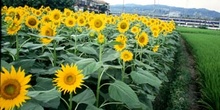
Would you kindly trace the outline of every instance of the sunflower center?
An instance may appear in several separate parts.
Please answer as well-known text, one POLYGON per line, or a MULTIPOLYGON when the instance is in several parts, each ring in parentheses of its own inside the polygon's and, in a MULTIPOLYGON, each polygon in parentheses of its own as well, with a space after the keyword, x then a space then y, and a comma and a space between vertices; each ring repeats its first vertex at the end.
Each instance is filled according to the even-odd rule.
POLYGON ((139 39, 139 42, 142 43, 146 40, 145 39, 142 35, 139 39))
POLYGON ((60 16, 57 14, 55 14, 54 17, 55 20, 59 20, 60 16))
POLYGON ((85 20, 81 19, 78 21, 82 24, 85 22, 83 21, 85 20))
POLYGON ((20 14, 16 14, 16 17, 19 21, 21 17, 20 18, 20 14))
POLYGON ((35 26, 37 22, 35 22, 37 21, 33 18, 29 20, 28 23, 29 24, 32 26, 35 26))
POLYGON ((36 15, 40 15, 40 12, 38 11, 37 10, 36 15))
POLYGON ((102 21, 100 20, 96 20, 94 24, 96 28, 100 28, 102 25, 102 21))
POLYGON ((5 99, 10 99, 8 100, 16 98, 20 93, 20 88, 21 88, 20 84, 17 80, 13 79, 8 79, 10 80, 5 80, 7 81, 3 82, 1 89, 1 93, 0 91, 1 97, 3 97, 5 99))
POLYGON ((133 28, 133 32, 136 32, 138 30, 135 28, 133 28))
POLYGON ((44 21, 47 22, 51 21, 50 20, 50 18, 46 17, 44 21))
POLYGON ((76 77, 73 75, 67 75, 64 80, 65 84, 71 85, 75 83, 76 81, 76 77))
POLYGON ((69 16, 70 14, 70 12, 66 12, 66 16, 69 16))
POLYGON ((120 29, 126 29, 127 25, 126 23, 122 23, 120 27, 122 28, 120 29))
POLYGON ((69 25, 73 25, 73 21, 71 19, 68 23, 69 25))
POLYGON ((45 36, 50 36, 51 35, 49 30, 46 30, 45 34, 47 35, 45 36))
POLYGON ((124 58, 127 59, 129 58, 129 55, 128 54, 124 54, 124 58))
POLYGON ((119 46, 119 48, 124 48, 124 46, 125 45, 121 44, 117 46, 119 46))
POLYGON ((49 29, 45 30, 45 35, 48 36, 53 36, 53 30, 51 28, 47 28, 49 29))

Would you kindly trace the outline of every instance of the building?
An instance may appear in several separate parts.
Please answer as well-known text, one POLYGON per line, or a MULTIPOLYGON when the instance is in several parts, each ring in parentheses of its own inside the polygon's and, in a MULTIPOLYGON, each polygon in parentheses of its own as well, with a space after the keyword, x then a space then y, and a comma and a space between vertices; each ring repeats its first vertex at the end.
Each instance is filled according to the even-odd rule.
POLYGON ((109 3, 106 2, 102 0, 75 0, 74 9, 75 11, 88 11, 98 13, 104 13, 109 14, 110 12, 110 8, 109 3), (78 10, 77 9, 78 6, 78 10))

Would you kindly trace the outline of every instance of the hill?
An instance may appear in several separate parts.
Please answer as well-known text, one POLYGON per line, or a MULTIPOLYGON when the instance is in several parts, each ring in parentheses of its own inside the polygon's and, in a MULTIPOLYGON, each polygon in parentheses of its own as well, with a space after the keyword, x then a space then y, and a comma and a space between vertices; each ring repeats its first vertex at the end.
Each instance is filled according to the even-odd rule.
MULTIPOLYGON (((200 9, 194 8, 184 8, 171 6, 161 5, 145 5, 129 4, 125 4, 124 7, 124 12, 129 13, 135 13, 143 15, 147 15, 152 16, 152 15, 157 16, 164 16, 177 17, 194 18, 205 19, 220 20, 220 13, 216 11, 209 10, 204 8, 198 8, 200 9)), ((113 13, 123 12, 123 5, 111 5, 110 7, 110 11, 113 13)))

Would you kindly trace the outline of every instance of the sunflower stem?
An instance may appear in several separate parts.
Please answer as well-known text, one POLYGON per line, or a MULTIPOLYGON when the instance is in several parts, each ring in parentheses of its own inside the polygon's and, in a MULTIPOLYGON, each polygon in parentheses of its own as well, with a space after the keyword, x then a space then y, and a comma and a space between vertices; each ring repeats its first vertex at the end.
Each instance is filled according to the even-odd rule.
POLYGON ((72 110, 72 101, 73 95, 74 94, 70 93, 69 104, 68 110, 72 110))
POLYGON ((99 105, 99 99, 100 89, 100 85, 101 81, 104 71, 106 71, 108 69, 106 68, 105 67, 103 71, 99 72, 98 77, 98 81, 96 93, 96 99, 97 97, 96 102, 96 107, 100 106, 99 105))
POLYGON ((123 61, 122 74, 122 82, 124 82, 125 72, 125 62, 123 61))
POLYGON ((20 49, 19 44, 18 35, 16 35, 16 51, 15 60, 18 60, 19 58, 19 49, 20 51, 19 47, 20 49))
POLYGON ((102 45, 100 43, 99 48, 100 48, 99 53, 99 62, 102 62, 102 45))
POLYGON ((98 81, 96 93, 96 99, 97 97, 96 102, 96 107, 98 107, 99 103, 99 97, 100 87, 101 77, 100 79, 101 73, 99 73, 98 76, 98 81))
MULTIPOLYGON (((100 106, 99 105, 99 97, 100 87, 100 83, 102 78, 103 70, 102 72, 100 71, 98 75, 98 81, 96 93, 96 99, 97 97, 96 102, 96 107, 100 106)), ((100 48, 99 51, 99 62, 102 62, 102 46, 100 43, 99 48, 100 48)))
POLYGON ((54 61, 54 66, 56 66, 57 57, 56 52, 56 44, 57 46, 56 41, 53 42, 53 46, 54 52, 53 51, 54 61))
POLYGON ((140 57, 140 61, 142 61, 142 48, 141 46, 140 57))
POLYGON ((75 41, 74 45, 75 49, 74 52, 76 55, 77 51, 77 47, 76 49, 77 43, 77 32, 75 32, 75 37, 74 41, 75 41))

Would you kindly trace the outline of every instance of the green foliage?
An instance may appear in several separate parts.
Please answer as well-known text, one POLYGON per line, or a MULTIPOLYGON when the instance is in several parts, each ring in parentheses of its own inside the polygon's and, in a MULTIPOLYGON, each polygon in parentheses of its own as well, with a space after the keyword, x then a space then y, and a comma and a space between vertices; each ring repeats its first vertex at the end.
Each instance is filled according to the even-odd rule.
POLYGON ((219 76, 220 70, 220 53, 219 49, 220 41, 220 31, 218 30, 206 30, 202 29, 184 28, 179 28, 179 29, 181 33, 184 38, 192 48, 192 51, 196 58, 198 69, 200 73, 201 81, 201 86, 202 86, 201 90, 202 98, 200 102, 204 105, 204 107, 210 110, 219 110, 220 108, 220 82, 219 84, 220 78, 220 74, 219 76))
POLYGON ((120 101, 124 103, 130 108, 137 108, 141 107, 140 104, 139 100, 137 96, 133 90, 126 84, 123 82, 117 80, 109 86, 109 96, 113 99, 117 101, 120 101))
POLYGON ((75 1, 73 0, 2 0, 2 6, 14 6, 12 7, 24 6, 26 5, 32 7, 37 8, 37 9, 41 7, 42 6, 50 6, 52 10, 53 9, 56 9, 54 8, 62 10, 65 8, 73 9, 72 8, 74 7, 72 7, 75 1))
MULTIPOLYGON (((88 33, 92 30, 86 26, 80 26, 76 25, 70 28, 61 22, 61 24, 55 28, 56 30, 56 36, 50 37, 53 41, 48 44, 43 44, 39 39, 43 37, 39 35, 38 30, 28 28, 25 24, 21 23, 22 27, 16 35, 8 35, 6 31, 6 27, 3 27, 8 24, 2 21, 4 24, 2 27, 3 37, 2 35, 1 46, 2 48, 1 53, 2 57, 1 61, 2 65, 7 68, 13 65, 17 68, 20 67, 25 70, 25 73, 32 75, 30 83, 32 86, 28 94, 31 98, 21 109, 57 109, 61 110, 72 109, 69 105, 73 105, 75 109, 90 110, 106 109, 111 110, 137 109, 144 110, 153 110, 152 103, 155 99, 156 95, 158 95, 162 82, 167 81, 166 73, 172 69, 170 69, 174 60, 178 38, 175 32, 169 33, 166 37, 161 33, 158 38, 154 38, 151 32, 148 33, 149 39, 149 44, 141 48, 138 46, 134 35, 129 32, 124 33, 128 40, 126 49, 131 51, 134 55, 131 62, 123 62, 120 58, 120 52, 118 52, 114 49, 115 37, 120 34, 117 29, 117 24, 104 24, 107 26, 100 33, 104 35, 106 40, 105 44, 100 44, 97 42, 97 38, 90 38, 88 33), (57 91, 53 81, 56 71, 61 68, 61 65, 70 64, 75 64, 85 77, 83 78, 84 82, 80 89, 76 89, 76 94, 65 94, 62 92, 57 91), (161 46, 157 52, 153 52, 152 48, 157 44, 161 46), (77 31, 80 28, 82 32, 77 31), (68 104, 69 100, 72 104, 68 104)), ((143 31, 150 31, 150 28, 141 21, 131 22, 131 25, 140 25, 143 31)), ((57 6, 56 4, 50 3, 52 5, 57 6)), ((65 2, 61 0, 60 4, 65 2)))

